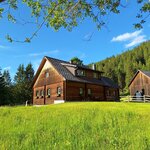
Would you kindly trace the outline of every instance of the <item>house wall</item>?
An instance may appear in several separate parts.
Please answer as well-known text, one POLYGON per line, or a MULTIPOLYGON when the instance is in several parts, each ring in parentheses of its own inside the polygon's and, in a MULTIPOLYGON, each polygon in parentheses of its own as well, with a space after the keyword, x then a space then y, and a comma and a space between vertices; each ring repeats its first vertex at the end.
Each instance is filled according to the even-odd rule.
POLYGON ((85 97, 85 84, 83 83, 81 83, 68 81, 66 83, 66 101, 83 101, 85 97), (80 96, 79 92, 80 88, 83 88, 83 96, 80 96))
POLYGON ((129 89, 130 91, 130 95, 134 95, 138 89, 138 91, 141 91, 143 88, 145 92, 145 95, 150 95, 150 78, 146 76, 146 75, 141 72, 140 71, 130 85, 129 89))
POLYGON ((33 104, 43 105, 45 102, 45 104, 49 104, 54 103, 54 100, 63 100, 64 98, 64 92, 63 87, 64 81, 63 77, 59 74, 51 64, 47 61, 43 67, 33 87, 33 104), (36 97, 36 93, 37 89, 38 91, 43 90, 44 90, 44 96, 43 98, 39 96, 39 98, 36 97), (61 94, 58 98, 57 93, 57 87, 61 87, 61 94), (50 88, 51 90, 51 94, 50 98, 48 97, 47 96, 47 89, 50 88), (48 72, 49 72, 49 76, 50 77, 46 78, 45 73, 48 72))
POLYGON ((98 74, 97 75, 97 78, 100 78, 101 76, 101 74, 95 71, 89 70, 85 70, 86 74, 85 72, 86 77, 90 78, 94 78, 94 73, 98 74))
POLYGON ((115 88, 105 87, 105 99, 108 101, 119 101, 119 89, 115 88))
POLYGON ((66 100, 69 101, 84 101, 88 100, 97 101, 114 100, 116 100, 116 97, 118 98, 118 94, 117 89, 110 88, 109 90, 114 91, 116 92, 116 96, 111 96, 107 97, 108 98, 107 100, 105 94, 106 95, 105 87, 100 85, 88 84, 84 83, 72 82, 68 81, 67 83, 66 81, 66 100), (79 94, 80 90, 80 88, 83 88, 83 92, 84 91, 82 96, 79 94), (88 95, 88 89, 91 89, 91 95, 88 95))
POLYGON ((33 104, 35 105, 39 105, 50 104, 54 103, 54 100, 64 100, 64 95, 63 82, 59 82, 59 83, 52 84, 40 87, 35 88, 34 91, 33 96, 34 94, 33 100, 33 104), (44 97, 39 96, 39 98, 36 97, 36 92, 38 89, 39 91, 42 90, 46 91, 44 97), (61 94, 59 97, 57 94, 57 87, 61 87, 61 94), (50 97, 48 97, 47 93, 47 89, 49 89, 50 87, 50 97))

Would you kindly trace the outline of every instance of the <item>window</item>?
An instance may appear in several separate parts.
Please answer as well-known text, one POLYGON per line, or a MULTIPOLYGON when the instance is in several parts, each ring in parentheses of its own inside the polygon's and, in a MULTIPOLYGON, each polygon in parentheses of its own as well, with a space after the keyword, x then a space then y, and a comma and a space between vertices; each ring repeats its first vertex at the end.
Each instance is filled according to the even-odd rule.
POLYGON ((85 76, 85 71, 83 70, 77 70, 77 75, 80 76, 85 76))
POLYGON ((50 97, 51 93, 50 87, 48 90, 47 88, 47 96, 50 97))
POLYGON ((49 76, 49 72, 46 72, 45 75, 46 78, 50 77, 49 76))
POLYGON ((98 78, 98 75, 95 71, 93 74, 94 78, 98 78))
POLYGON ((57 96, 60 96, 61 94, 61 87, 57 87, 57 96))
POLYGON ((110 96, 110 92, 111 91, 107 90, 107 96, 110 96))
POLYGON ((88 95, 91 95, 91 89, 88 89, 88 95))
POLYGON ((39 98, 39 91, 37 89, 36 94, 36 98, 39 98))
POLYGON ((43 98, 44 94, 44 90, 40 90, 40 97, 43 98))
POLYGON ((83 95, 83 88, 80 88, 79 90, 79 94, 82 95, 83 95))
POLYGON ((116 96, 116 91, 113 91, 113 96, 116 96))

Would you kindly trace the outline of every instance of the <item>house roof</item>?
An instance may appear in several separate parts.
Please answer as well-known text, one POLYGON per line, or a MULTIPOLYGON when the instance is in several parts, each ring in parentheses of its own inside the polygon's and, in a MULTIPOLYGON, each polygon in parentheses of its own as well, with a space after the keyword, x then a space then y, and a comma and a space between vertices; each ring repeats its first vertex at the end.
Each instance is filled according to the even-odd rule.
MULTIPOLYGON (((96 70, 91 69, 84 65, 81 66, 72 64, 69 62, 53 58, 45 56, 44 59, 47 59, 53 66, 58 72, 60 74, 66 79, 64 80, 79 82, 87 83, 96 84, 102 85, 115 88, 118 88, 118 85, 116 84, 110 79, 106 77, 102 77, 101 79, 89 78, 85 77, 81 77, 73 75, 66 66, 69 66, 74 68, 75 69, 79 68, 81 69, 85 69, 94 71, 96 70)), ((37 74, 36 72, 35 79, 36 77, 37 79, 39 72, 40 74, 40 69, 38 69, 37 74)), ((41 66, 38 68, 42 68, 43 65, 39 65, 41 66)), ((100 71, 95 71, 101 73, 103 72, 100 71)), ((44 62, 43 59, 42 62, 44 62)), ((36 79, 34 81, 35 82, 36 79)))
POLYGON ((148 77, 150 77, 150 71, 146 71, 138 70, 135 74, 133 78, 131 80, 128 86, 129 87, 139 72, 140 72, 147 76, 148 77))

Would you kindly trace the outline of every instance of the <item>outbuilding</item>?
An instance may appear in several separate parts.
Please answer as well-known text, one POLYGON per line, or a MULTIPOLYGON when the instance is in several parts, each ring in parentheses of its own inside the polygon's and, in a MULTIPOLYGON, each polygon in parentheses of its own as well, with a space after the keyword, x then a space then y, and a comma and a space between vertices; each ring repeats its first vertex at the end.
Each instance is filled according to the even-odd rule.
POLYGON ((130 83, 129 84, 130 95, 133 96, 134 96, 137 91, 141 92, 143 96, 144 95, 150 95, 150 71, 144 71, 138 70, 135 74, 130 83))

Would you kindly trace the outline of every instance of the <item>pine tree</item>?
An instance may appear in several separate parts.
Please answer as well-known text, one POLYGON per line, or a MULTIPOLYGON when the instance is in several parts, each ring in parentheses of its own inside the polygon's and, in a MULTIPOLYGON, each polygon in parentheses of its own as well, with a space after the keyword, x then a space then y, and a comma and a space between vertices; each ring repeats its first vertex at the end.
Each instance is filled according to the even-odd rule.
POLYGON ((17 72, 14 78, 15 83, 14 92, 15 98, 15 102, 20 104, 25 103, 26 99, 25 101, 25 72, 24 65, 22 64, 20 65, 19 66, 17 70, 17 72))
MULTIPOLYGON (((102 61, 96 63, 97 69, 104 72, 104 74, 102 75, 109 77, 117 83, 117 81, 123 91, 128 91, 128 86, 135 73, 136 73, 138 69, 150 71, 150 57, 149 59, 150 53, 150 41, 147 41, 136 47, 132 50, 129 50, 121 54, 122 55, 113 56, 102 61)), ((89 66, 91 66, 90 64, 89 66)))
POLYGON ((30 101, 28 102, 31 103, 32 99, 32 84, 34 76, 34 71, 33 67, 31 63, 29 63, 26 68, 25 71, 25 86, 26 92, 25 90, 26 96, 26 100, 30 101))
POLYGON ((4 105, 5 103, 5 89, 6 85, 4 77, 1 72, 1 68, 0 71, 0 105, 4 105))
POLYGON ((3 74, 5 82, 6 82, 6 86, 9 87, 12 85, 10 74, 8 70, 4 70, 3 74))
POLYGON ((33 67, 31 63, 29 63, 25 69, 24 65, 19 65, 17 72, 14 79, 15 79, 15 86, 14 90, 16 97, 16 102, 21 104, 27 102, 25 101, 29 101, 31 104, 32 98, 32 87, 31 87, 33 80, 34 75, 34 71, 33 67))

